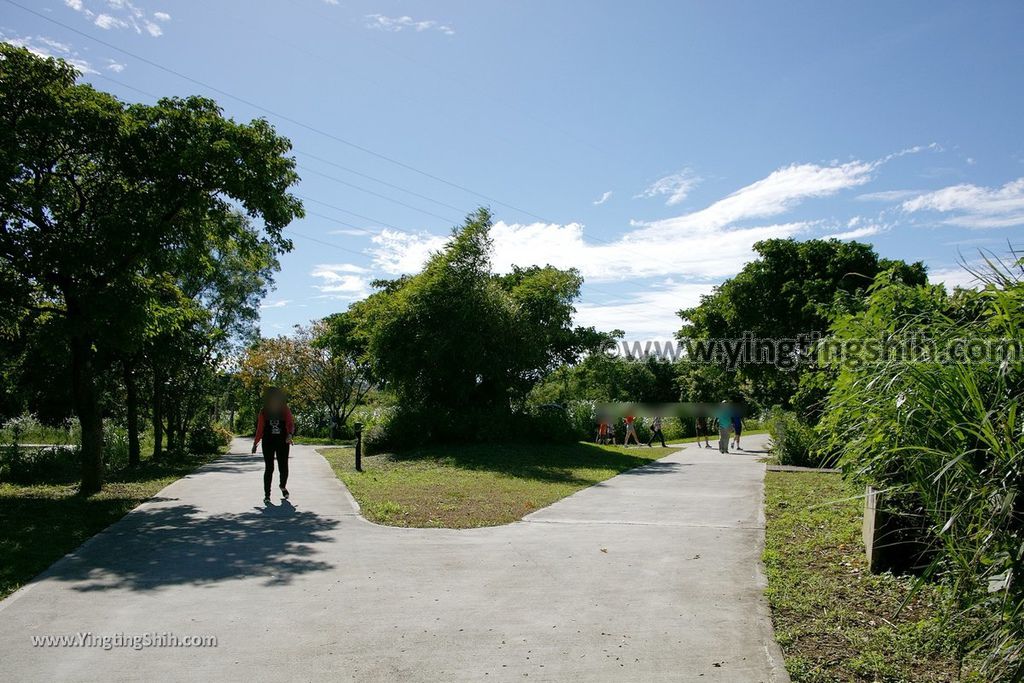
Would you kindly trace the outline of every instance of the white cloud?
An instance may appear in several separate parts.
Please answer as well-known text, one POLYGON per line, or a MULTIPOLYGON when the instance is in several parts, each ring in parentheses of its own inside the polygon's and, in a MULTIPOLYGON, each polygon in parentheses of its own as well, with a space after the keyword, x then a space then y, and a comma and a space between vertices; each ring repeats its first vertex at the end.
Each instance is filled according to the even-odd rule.
POLYGON ((701 295, 710 294, 715 285, 710 283, 681 283, 670 281, 652 285, 649 289, 624 292, 624 297, 609 303, 581 303, 576 306, 575 323, 607 331, 618 328, 627 332, 627 338, 635 340, 670 339, 681 323, 676 311, 698 305, 701 295))
MULTIPOLYGON (((741 223, 782 214, 808 198, 825 196, 866 183, 878 162, 852 162, 828 167, 809 164, 786 166, 698 211, 655 222, 641 223, 613 240, 604 241, 585 236, 583 224, 514 223, 496 222, 491 233, 494 245, 493 264, 498 272, 507 272, 513 265, 550 265, 562 268, 578 268, 588 282, 608 282, 651 277, 723 278, 735 273, 753 256, 753 244, 763 239, 796 237, 815 225, 807 221, 746 225, 741 223)), ((444 247, 445 238, 435 235, 386 230, 373 238, 374 265, 391 274, 417 272, 432 252, 444 247)))
POLYGON ((345 228, 343 229, 337 229, 328 231, 328 234, 333 235, 360 236, 365 236, 373 234, 373 230, 355 228, 351 229, 345 228))
POLYGON ((613 193, 612 191, 605 191, 599 199, 591 203, 596 206, 601 205, 605 203, 609 200, 613 193))
POLYGON ((130 28, 139 34, 146 33, 154 37, 162 36, 163 31, 157 22, 164 22, 169 21, 171 17, 167 12, 157 11, 151 14, 146 10, 137 6, 129 0, 88 0, 91 6, 102 9, 90 9, 85 0, 65 0, 65 6, 79 13, 98 27, 105 30, 116 30, 130 28))
POLYGON ((871 179, 872 172, 881 162, 855 161, 837 165, 795 164, 778 169, 764 178, 742 188, 701 210, 676 217, 649 223, 642 235, 668 232, 691 235, 713 233, 740 222, 771 217, 784 213, 807 199, 831 196, 842 190, 865 184, 871 179))
POLYGON ((282 308, 293 302, 290 300, 283 299, 263 304, 260 308, 263 309, 282 308))
POLYGON ((343 263, 345 264, 324 264, 316 265, 309 275, 321 281, 321 283, 313 286, 324 294, 329 295, 335 298, 354 300, 365 297, 370 293, 369 280, 363 275, 367 272, 366 268, 353 264, 343 263))
POLYGON ((663 177, 655 181, 638 194, 634 198, 646 198, 667 195, 666 205, 673 206, 682 202, 686 199, 690 192, 699 182, 700 178, 687 168, 679 172, 663 177))
POLYGON ((973 288, 978 288, 983 284, 963 266, 953 266, 929 270, 928 275, 929 282, 933 284, 944 284, 947 289, 951 291, 954 287, 973 288))
POLYGON ((443 248, 447 238, 425 233, 411 233, 386 229, 373 236, 371 240, 376 246, 372 251, 374 255, 374 263, 380 270, 393 275, 418 272, 431 254, 443 248))
POLYGON ((996 188, 981 187, 971 184, 954 185, 936 191, 924 193, 903 202, 900 208, 909 213, 927 211, 952 214, 942 222, 948 224, 977 229, 992 228, 1002 228, 1024 225, 1024 178, 1019 178, 996 188))
POLYGON ((899 202, 918 195, 921 191, 911 190, 888 190, 861 194, 856 197, 859 200, 866 201, 899 202))
POLYGON ((128 26, 128 22, 122 19, 117 18, 107 14, 100 14, 95 17, 94 24, 98 27, 107 30, 114 28, 124 28, 128 26))
POLYGON ((0 38, 16 46, 23 47, 38 56, 46 58, 58 58, 63 59, 72 65, 81 72, 87 74, 94 74, 99 72, 88 61, 79 57, 78 52, 69 45, 44 36, 11 36, 0 30, 0 38))
POLYGON ((367 28, 391 32, 398 32, 408 29, 418 32, 433 30, 448 35, 454 35, 455 31, 451 26, 434 20, 416 20, 409 16, 390 17, 379 14, 371 14, 366 16, 367 28))
MULTIPOLYGON (((494 249, 492 263, 497 272, 507 272, 512 266, 551 265, 561 268, 578 268, 593 291, 607 283, 625 287, 625 281, 670 278, 672 285, 650 285, 640 290, 632 283, 615 302, 579 304, 580 321, 607 329, 623 327, 630 337, 671 334, 679 325, 674 311, 691 304, 714 283, 733 275, 755 256, 752 245, 764 239, 797 237, 821 230, 823 220, 775 220, 810 199, 826 197, 864 185, 872 179, 875 170, 894 155, 877 160, 826 164, 794 164, 780 168, 699 210, 652 222, 633 221, 628 229, 605 241, 586 231, 581 223, 556 224, 539 222, 528 224, 496 222, 491 233, 494 249)), ((442 248, 447 238, 431 234, 386 230, 373 237, 371 250, 374 266, 392 275, 418 272, 431 253, 442 248)), ((859 217, 833 236, 851 240, 888 229, 887 224, 864 224, 859 217)))
POLYGON ((885 228, 879 225, 868 225, 840 232, 828 234, 823 236, 824 239, 853 240, 878 234, 882 232, 885 228))
POLYGON ((119 63, 112 59, 108 59, 108 63, 105 68, 116 73, 121 73, 125 68, 125 64, 119 63))

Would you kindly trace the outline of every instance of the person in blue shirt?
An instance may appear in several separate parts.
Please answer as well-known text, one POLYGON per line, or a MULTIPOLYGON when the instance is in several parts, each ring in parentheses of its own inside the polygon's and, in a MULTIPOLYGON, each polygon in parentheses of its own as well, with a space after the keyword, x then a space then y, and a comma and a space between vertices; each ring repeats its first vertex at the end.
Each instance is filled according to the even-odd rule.
POLYGON ((743 424, 742 416, 738 410, 731 415, 731 424, 733 432, 733 445, 738 450, 742 450, 740 443, 740 439, 742 431, 742 422, 743 424))

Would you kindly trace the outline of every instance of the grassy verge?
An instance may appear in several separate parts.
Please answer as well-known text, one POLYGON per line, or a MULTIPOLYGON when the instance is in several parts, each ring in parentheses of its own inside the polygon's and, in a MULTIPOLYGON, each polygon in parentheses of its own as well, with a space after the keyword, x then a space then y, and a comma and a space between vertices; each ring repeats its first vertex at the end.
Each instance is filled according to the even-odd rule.
POLYGON ((539 444, 466 445, 427 448, 411 452, 363 457, 363 473, 354 471, 352 448, 324 448, 320 450, 359 503, 366 518, 378 523, 396 526, 461 528, 487 526, 509 523, 575 492, 623 472, 670 454, 673 449, 599 446, 585 443, 559 445, 539 444))
POLYGON ((958 643, 967 640, 955 621, 942 621, 944 599, 938 586, 925 585, 900 609, 912 592, 913 578, 868 574, 861 537, 862 501, 856 497, 859 492, 837 474, 770 472, 766 473, 766 548, 764 556, 768 580, 767 596, 771 606, 777 638, 785 656, 785 663, 794 683, 845 681, 939 681, 980 680, 961 669, 958 643))
POLYGON ((101 493, 86 497, 77 494, 77 482, 67 481, 30 484, 0 483, 0 600, 8 595, 86 540, 119 519, 130 510, 174 481, 216 457, 212 456, 191 456, 176 462, 155 462, 147 459, 139 467, 111 472, 101 493))
POLYGON ((349 446, 353 444, 353 439, 332 439, 324 437, 312 437, 299 435, 294 437, 293 442, 300 445, 310 445, 319 446, 340 445, 349 446))

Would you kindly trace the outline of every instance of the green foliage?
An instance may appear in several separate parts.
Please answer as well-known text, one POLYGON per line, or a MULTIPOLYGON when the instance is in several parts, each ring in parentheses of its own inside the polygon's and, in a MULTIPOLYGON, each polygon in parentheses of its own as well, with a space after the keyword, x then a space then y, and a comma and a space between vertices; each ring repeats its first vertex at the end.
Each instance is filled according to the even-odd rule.
POLYGON ((676 379, 677 368, 671 363, 651 357, 642 360, 608 356, 603 353, 590 353, 577 363, 561 366, 535 387, 530 394, 530 402, 536 404, 554 403, 565 404, 580 400, 603 402, 670 402, 680 399, 676 379))
POLYGON ((177 392, 197 385, 195 373, 212 374, 213 350, 225 336, 237 333, 255 320, 255 307, 277 265, 275 254, 291 249, 281 230, 303 210, 288 188, 298 180, 287 142, 263 119, 242 125, 224 116, 215 102, 199 97, 161 99, 154 105, 128 104, 76 81, 76 70, 61 60, 44 59, 6 43, 0 45, 0 266, 3 275, 2 304, 20 312, 3 330, 8 337, 39 315, 57 316, 69 361, 67 371, 74 410, 82 426, 82 490, 90 493, 101 487, 103 467, 103 403, 112 383, 108 377, 112 364, 122 365, 128 378, 146 365, 153 371, 154 403, 164 390, 178 400, 170 404, 168 433, 183 441, 187 424, 198 414, 200 400, 177 392), (249 218, 261 218, 259 231, 250 226, 249 218))
MULTIPOLYGON (((927 281, 923 265, 880 259, 869 244, 828 240, 771 239, 753 245, 760 257, 744 265, 742 270, 703 298, 697 307, 680 311, 684 324, 679 336, 702 339, 741 339, 746 332, 758 339, 797 339, 826 331, 834 315, 842 312, 859 310, 868 288, 877 274, 884 271, 894 280, 916 285, 927 281)), ((734 386, 742 388, 747 401, 765 407, 777 404, 789 405, 800 378, 800 372, 781 368, 768 362, 743 365, 737 370, 734 386)))
POLYGON ((220 426, 203 425, 190 432, 189 436, 188 449, 190 453, 199 454, 218 454, 223 452, 225 448, 229 446, 233 437, 232 433, 220 426))
POLYGON ((860 486, 835 474, 819 473, 767 472, 765 480, 765 504, 766 526, 764 560, 768 584, 766 589, 776 636, 784 655, 786 668, 794 683, 832 683, 839 681, 935 682, 997 680, 977 676, 977 663, 966 656, 963 646, 980 624, 968 618, 949 623, 950 601, 944 587, 932 584, 916 586, 914 577, 869 573, 861 537, 863 505, 860 486))
POLYGON ((796 414, 777 406, 768 411, 767 428, 771 437, 771 451, 782 465, 810 467, 829 467, 830 461, 821 450, 818 436, 813 428, 800 419, 796 414))
MULTIPOLYGON (((988 655, 987 672, 993 679, 1020 675, 1024 643, 1024 585, 1016 579, 1024 570, 1021 540, 1024 535, 1024 429, 1021 419, 1024 390, 1024 363, 1018 355, 999 362, 938 362, 925 358, 909 361, 886 358, 838 364, 836 384, 820 427, 832 447, 841 453, 843 466, 859 479, 919 502, 929 521, 939 554, 933 569, 954 584, 965 614, 992 622, 988 637, 976 644, 988 655)), ((832 332, 840 339, 888 338, 909 348, 922 348, 926 341, 942 346, 957 339, 1024 340, 1024 285, 1015 272, 995 266, 982 276, 988 283, 982 291, 948 294, 940 287, 912 287, 879 279, 863 311, 837 319, 832 332)))
POLYGON ((455 230, 445 248, 431 257, 421 274, 381 285, 381 291, 352 306, 345 319, 346 336, 364 351, 373 373, 402 406, 371 440, 393 448, 421 440, 474 440, 519 431, 511 416, 522 408, 529 390, 560 363, 569 361, 602 339, 594 330, 570 327, 574 301, 583 282, 578 273, 549 267, 516 269, 509 275, 495 276, 490 269, 490 213, 483 209, 469 216, 463 226, 455 230))

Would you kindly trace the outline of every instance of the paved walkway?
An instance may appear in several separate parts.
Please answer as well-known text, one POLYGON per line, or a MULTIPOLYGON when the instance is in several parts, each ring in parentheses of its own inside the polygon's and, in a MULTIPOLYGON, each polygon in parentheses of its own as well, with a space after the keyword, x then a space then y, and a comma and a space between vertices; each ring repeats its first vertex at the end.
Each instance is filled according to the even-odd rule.
MULTIPOLYGON (((763 598, 759 560, 763 538, 762 485, 764 466, 748 455, 725 456, 690 444, 667 458, 589 488, 508 526, 468 530, 396 529, 366 523, 325 461, 310 447, 295 447, 292 462, 292 502, 262 507, 260 463, 238 441, 232 453, 175 483, 0 604, 0 667, 6 680, 210 680, 215 681, 312 680, 689 680, 743 682, 787 681, 763 598), (33 648, 31 636, 77 634, 167 634, 217 637, 217 648, 33 648)), ((750 436, 748 446, 763 445, 763 437, 750 436)))

